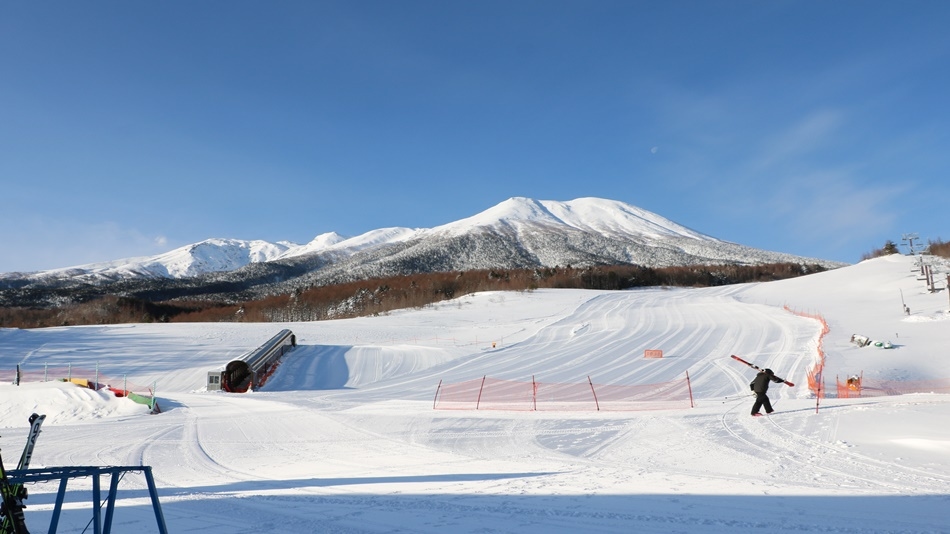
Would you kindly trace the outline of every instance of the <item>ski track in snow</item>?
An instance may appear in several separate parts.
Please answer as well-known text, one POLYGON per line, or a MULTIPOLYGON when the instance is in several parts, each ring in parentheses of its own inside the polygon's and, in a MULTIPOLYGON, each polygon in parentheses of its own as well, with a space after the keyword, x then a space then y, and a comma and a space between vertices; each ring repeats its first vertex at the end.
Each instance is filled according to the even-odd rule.
POLYGON ((777 420, 788 417, 788 413, 766 417, 770 425, 763 429, 758 419, 752 419, 750 424, 743 424, 739 420, 744 414, 738 416, 731 410, 721 416, 722 425, 730 435, 743 445, 736 450, 755 457, 767 454, 777 457, 777 465, 786 481, 793 481, 816 487, 843 488, 854 491, 908 493, 944 491, 950 484, 950 476, 937 476, 925 471, 878 461, 871 458, 843 450, 826 443, 806 437, 781 425, 777 420), (775 429, 782 431, 776 435, 775 429))

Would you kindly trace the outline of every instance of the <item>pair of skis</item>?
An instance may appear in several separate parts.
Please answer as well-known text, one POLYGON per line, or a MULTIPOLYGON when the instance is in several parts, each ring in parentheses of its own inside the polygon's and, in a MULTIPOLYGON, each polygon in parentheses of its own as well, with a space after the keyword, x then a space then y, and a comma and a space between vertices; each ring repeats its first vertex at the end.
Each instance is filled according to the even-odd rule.
MULTIPOLYGON (((762 369, 755 365, 735 355, 731 355, 732 358, 754 369, 761 371, 762 369)), ((775 379, 779 380, 783 382, 789 386, 794 386, 794 383, 774 375, 775 379)))
MULTIPOLYGON (((0 457, 0 495, 3 499, 0 503, 0 534, 29 534, 25 521, 23 510, 24 506, 23 501, 27 496, 26 489, 22 483, 10 484, 6 471, 0 457)), ((18 463, 17 470, 23 470, 28 469, 36 441, 40 432, 40 428, 46 416, 34 413, 30 416, 29 421, 31 425, 27 441, 18 463)))

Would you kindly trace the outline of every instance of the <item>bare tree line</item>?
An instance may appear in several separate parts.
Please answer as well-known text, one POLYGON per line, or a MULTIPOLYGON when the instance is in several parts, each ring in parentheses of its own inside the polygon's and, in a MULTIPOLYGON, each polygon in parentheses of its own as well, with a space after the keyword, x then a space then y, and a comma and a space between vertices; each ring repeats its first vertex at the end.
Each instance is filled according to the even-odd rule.
POLYGON ((441 272, 389 277, 298 289, 291 293, 238 303, 208 300, 176 300, 153 302, 128 297, 108 296, 94 300, 47 309, 0 308, 0 328, 33 328, 74 325, 168 322, 297 322, 369 316, 407 308, 420 308, 429 304, 483 291, 525 291, 543 288, 564 288, 614 290, 658 286, 703 287, 790 278, 825 270, 822 266, 790 263, 760 265, 730 265, 651 268, 633 265, 478 270, 458 272, 441 272))

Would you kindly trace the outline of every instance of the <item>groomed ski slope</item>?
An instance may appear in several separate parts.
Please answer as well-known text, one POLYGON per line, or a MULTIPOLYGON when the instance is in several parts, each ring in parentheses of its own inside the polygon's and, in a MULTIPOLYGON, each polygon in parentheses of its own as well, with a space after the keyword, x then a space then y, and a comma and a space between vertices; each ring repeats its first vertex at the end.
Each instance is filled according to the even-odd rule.
MULTIPOLYGON (((560 290, 472 295, 421 310, 407 310, 380 317, 312 323, 135 325, 0 331, 0 365, 96 367, 105 375, 157 386, 163 414, 149 416, 135 403, 61 383, 0 385, 0 444, 6 460, 19 454, 32 411, 48 414, 32 465, 151 465, 170 532, 333 532, 337 533, 818 532, 873 533, 950 532, 950 395, 922 394, 866 399, 824 399, 817 415, 804 373, 814 363, 820 323, 788 312, 783 307, 824 315, 832 330, 824 339, 828 381, 862 371, 866 377, 903 380, 950 378, 947 292, 928 294, 913 272, 913 258, 893 256, 794 280, 706 289, 653 289, 619 292, 560 290), (696 402, 694 409, 638 412, 524 412, 432 410, 437 382, 459 382, 483 377, 560 382, 642 384, 683 378, 688 369, 696 402), (206 372, 254 348, 284 327, 294 330, 299 344, 263 389, 242 395, 203 391, 206 372), (752 370, 728 358, 731 353, 773 370, 797 386, 773 385, 769 393, 778 412, 769 418, 750 418, 752 370), (895 349, 857 348, 848 342, 853 333, 894 342, 895 349), (643 359, 646 348, 664 349, 662 360, 643 359), (902 297, 913 313, 902 313, 902 297)), ((157 532, 142 477, 122 480, 114 532, 157 532)), ((91 518, 89 480, 71 481, 59 532, 82 532, 91 518)), ((31 487, 26 517, 32 531, 46 531, 57 486, 31 487)))

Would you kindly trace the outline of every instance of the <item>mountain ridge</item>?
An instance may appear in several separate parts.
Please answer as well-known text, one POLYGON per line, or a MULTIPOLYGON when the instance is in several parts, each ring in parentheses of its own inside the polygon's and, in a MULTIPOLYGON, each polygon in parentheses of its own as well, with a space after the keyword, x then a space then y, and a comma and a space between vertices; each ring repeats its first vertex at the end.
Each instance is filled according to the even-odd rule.
MULTIPOLYGON (((546 201, 514 196, 475 215, 432 228, 389 227, 372 230, 349 238, 333 232, 322 233, 306 244, 213 238, 181 247, 159 255, 75 266, 32 273, 0 273, 0 292, 62 290, 80 287, 131 284, 138 288, 152 283, 163 287, 179 282, 200 293, 200 286, 254 289, 259 293, 279 292, 317 285, 404 274, 481 269, 632 264, 653 267, 704 264, 729 264, 800 263, 832 268, 846 264, 753 248, 708 236, 636 206, 619 201, 590 197, 566 201, 546 201)), ((17 300, 15 294, 0 297, 0 305, 17 300)))

